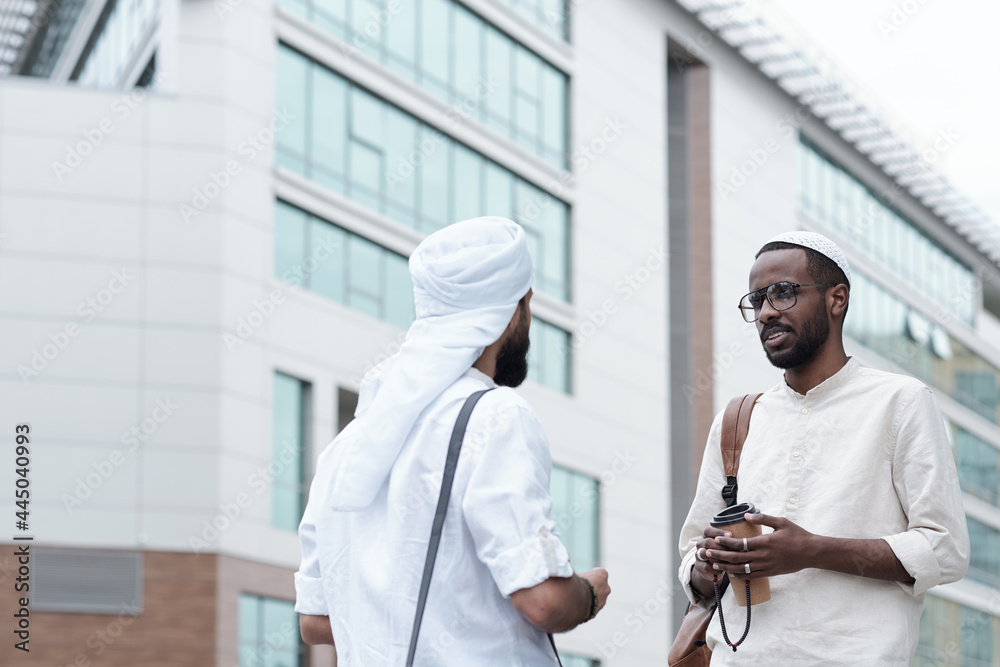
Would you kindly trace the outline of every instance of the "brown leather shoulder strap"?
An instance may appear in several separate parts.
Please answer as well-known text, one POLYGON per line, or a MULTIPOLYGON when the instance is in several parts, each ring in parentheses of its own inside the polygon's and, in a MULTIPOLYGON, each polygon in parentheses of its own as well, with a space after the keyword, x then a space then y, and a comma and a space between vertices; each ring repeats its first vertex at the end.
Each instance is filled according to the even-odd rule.
POLYGON ((736 498, 736 478, 738 474, 742 450, 749 430, 751 414, 756 402, 762 394, 758 393, 734 397, 728 404, 723 416, 722 430, 720 443, 724 468, 727 479, 727 486, 723 490, 723 496, 730 505, 735 504, 736 498))

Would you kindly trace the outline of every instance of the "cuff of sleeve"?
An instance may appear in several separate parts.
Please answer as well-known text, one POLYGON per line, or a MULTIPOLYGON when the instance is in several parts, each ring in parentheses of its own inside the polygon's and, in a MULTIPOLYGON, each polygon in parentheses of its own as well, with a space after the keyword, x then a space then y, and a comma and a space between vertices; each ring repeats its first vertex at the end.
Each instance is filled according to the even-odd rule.
POLYGON ((714 605, 714 600, 710 600, 700 597, 694 590, 691 584, 691 574, 695 561, 695 557, 696 549, 691 549, 682 559, 679 571, 679 577, 681 585, 688 599, 692 605, 708 610, 714 605))
POLYGON ((566 549, 559 538, 543 527, 538 534, 524 541, 519 545, 501 553, 487 563, 501 594, 508 598, 515 591, 532 587, 552 577, 571 577, 573 572, 566 549))
POLYGON ((932 548, 923 535, 915 531, 905 532, 883 537, 907 572, 914 578, 914 583, 895 582, 904 590, 914 596, 920 595, 933 586, 938 584, 941 579, 941 573, 937 558, 932 548))
POLYGON ((326 616, 328 612, 321 578, 309 577, 296 571, 294 578, 296 593, 296 600, 294 611, 300 614, 326 616))

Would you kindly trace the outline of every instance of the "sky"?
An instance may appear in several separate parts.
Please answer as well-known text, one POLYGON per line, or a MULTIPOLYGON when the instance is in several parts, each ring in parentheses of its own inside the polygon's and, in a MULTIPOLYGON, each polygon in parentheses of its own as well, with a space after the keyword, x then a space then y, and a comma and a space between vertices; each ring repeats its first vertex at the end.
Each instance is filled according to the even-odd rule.
POLYGON ((859 82, 881 101, 883 109, 913 132, 923 148, 929 146, 939 132, 951 131, 959 137, 935 165, 960 192, 970 197, 1000 228, 1000 84, 1000 3, 996 0, 760 0, 777 9, 800 29, 801 34, 812 40, 853 79, 859 82))

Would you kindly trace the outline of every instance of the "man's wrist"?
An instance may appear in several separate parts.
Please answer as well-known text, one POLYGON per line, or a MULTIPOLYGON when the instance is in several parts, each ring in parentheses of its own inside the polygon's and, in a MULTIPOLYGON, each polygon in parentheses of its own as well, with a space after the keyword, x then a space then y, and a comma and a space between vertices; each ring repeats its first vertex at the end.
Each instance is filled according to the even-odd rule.
POLYGON ((576 575, 583 583, 586 596, 586 603, 584 606, 586 613, 581 623, 587 622, 595 617, 597 612, 598 600, 596 589, 590 581, 584 577, 576 575))

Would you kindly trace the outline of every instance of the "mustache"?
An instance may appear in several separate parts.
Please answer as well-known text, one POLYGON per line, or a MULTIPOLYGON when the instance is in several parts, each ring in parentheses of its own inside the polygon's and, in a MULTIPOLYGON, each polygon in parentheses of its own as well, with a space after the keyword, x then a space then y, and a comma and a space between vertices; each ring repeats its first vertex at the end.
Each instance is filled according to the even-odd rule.
POLYGON ((793 332, 794 330, 786 325, 780 324, 773 324, 769 325, 765 325, 762 329, 760 335, 760 339, 762 342, 766 340, 768 336, 777 331, 782 331, 793 332))

